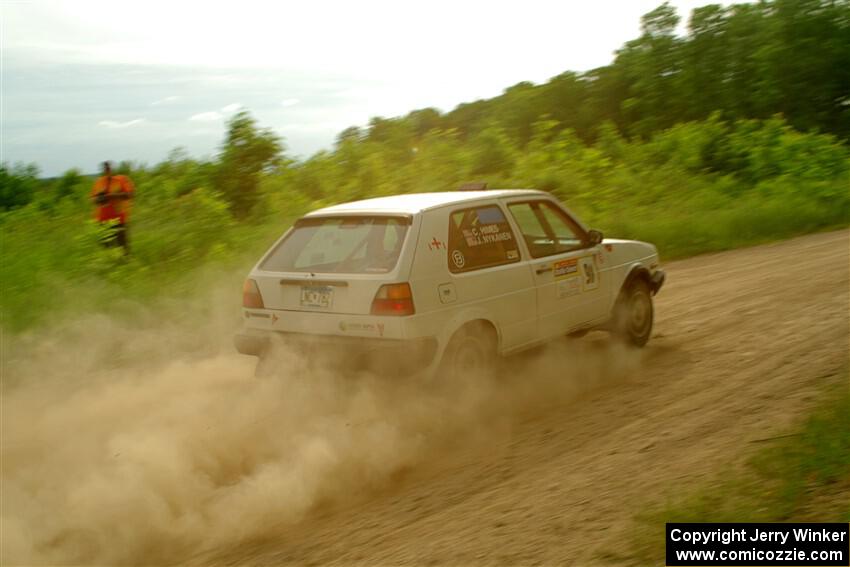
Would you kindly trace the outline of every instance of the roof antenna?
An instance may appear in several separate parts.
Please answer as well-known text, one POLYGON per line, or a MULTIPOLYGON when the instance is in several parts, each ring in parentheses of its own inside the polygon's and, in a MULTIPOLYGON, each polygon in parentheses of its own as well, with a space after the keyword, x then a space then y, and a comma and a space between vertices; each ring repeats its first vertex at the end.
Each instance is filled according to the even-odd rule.
POLYGON ((483 191, 487 189, 487 182, 470 182, 461 185, 458 189, 458 191, 483 191))

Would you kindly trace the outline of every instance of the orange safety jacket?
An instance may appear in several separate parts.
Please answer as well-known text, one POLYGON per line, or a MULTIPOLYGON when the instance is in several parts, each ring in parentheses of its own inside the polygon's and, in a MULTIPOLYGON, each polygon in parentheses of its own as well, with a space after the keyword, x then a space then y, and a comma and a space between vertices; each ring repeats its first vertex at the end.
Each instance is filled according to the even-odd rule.
MULTIPOLYGON (((131 199, 114 199, 97 206, 95 212, 95 217, 98 221, 102 222, 114 219, 118 219, 122 224, 127 222, 128 217, 131 206, 131 199)), ((91 198, 104 191, 108 194, 113 194, 121 192, 132 194, 134 193, 134 187, 130 179, 123 175, 112 175, 98 178, 94 184, 91 193, 91 198)))

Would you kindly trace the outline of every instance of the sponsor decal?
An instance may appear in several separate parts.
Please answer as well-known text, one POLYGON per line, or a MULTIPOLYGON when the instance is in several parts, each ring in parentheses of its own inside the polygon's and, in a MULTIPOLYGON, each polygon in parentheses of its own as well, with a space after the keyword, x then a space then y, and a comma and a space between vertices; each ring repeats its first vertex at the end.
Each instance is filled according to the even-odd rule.
POLYGON ((562 298, 577 295, 581 292, 581 282, 579 277, 571 277, 557 282, 557 294, 558 298, 562 298))
POLYGON ((595 290, 598 286, 598 273, 595 264, 595 260, 593 256, 587 256, 581 258, 579 262, 581 268, 582 284, 582 289, 585 291, 595 290))
POLYGON ((342 321, 338 324, 340 330, 344 332, 367 333, 374 333, 383 336, 385 327, 383 323, 371 323, 347 322, 342 321))
POLYGON ((506 255, 508 260, 514 260, 518 258, 519 254, 517 250, 507 250, 506 255))
POLYGON ((432 251, 437 250, 446 249, 446 246, 444 242, 439 240, 435 237, 428 243, 428 248, 432 251))
POLYGON ((458 268, 462 269, 465 265, 465 258, 463 254, 460 250, 454 250, 451 255, 454 265, 458 268))
POLYGON ((572 277, 578 275, 578 259, 574 258, 553 262, 553 273, 555 280, 572 277))

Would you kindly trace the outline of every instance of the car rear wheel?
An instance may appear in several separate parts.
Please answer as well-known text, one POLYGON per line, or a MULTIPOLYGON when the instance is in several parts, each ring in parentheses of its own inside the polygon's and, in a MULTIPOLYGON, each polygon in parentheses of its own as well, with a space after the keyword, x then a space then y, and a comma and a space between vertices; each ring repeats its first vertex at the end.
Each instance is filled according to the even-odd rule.
POLYGON ((645 346, 649 339, 652 331, 654 316, 654 311, 651 293, 647 284, 643 279, 638 278, 629 283, 622 291, 615 307, 615 333, 628 343, 640 347, 645 346))
POLYGON ((495 369, 498 355, 496 345, 496 336, 494 330, 488 324, 472 324, 463 327, 453 336, 443 356, 439 372, 439 378, 453 381, 471 376, 489 376, 495 369))

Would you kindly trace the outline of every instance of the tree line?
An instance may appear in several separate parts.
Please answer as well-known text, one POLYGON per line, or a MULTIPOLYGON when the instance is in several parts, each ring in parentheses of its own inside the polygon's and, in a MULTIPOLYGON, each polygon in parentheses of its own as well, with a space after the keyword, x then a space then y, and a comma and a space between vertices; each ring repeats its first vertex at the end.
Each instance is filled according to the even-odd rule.
POLYGON ((499 97, 462 104, 444 115, 434 108, 419 109, 399 119, 374 118, 366 130, 351 128, 339 135, 338 144, 357 138, 380 142, 398 142, 410 137, 420 138, 433 129, 454 130, 468 140, 495 126, 522 147, 531 139, 533 124, 544 115, 557 122, 560 128, 571 128, 584 142, 595 142, 602 124, 610 123, 624 136, 646 138, 679 122, 703 120, 716 112, 726 121, 746 118, 767 119, 778 113, 797 130, 830 133, 846 141, 850 136, 850 3, 846 0, 764 0, 754 3, 725 6, 715 4, 693 9, 684 38, 675 33, 681 17, 667 2, 642 17, 641 35, 618 50, 612 64, 582 73, 567 71, 538 86, 526 81, 510 87, 499 97))

